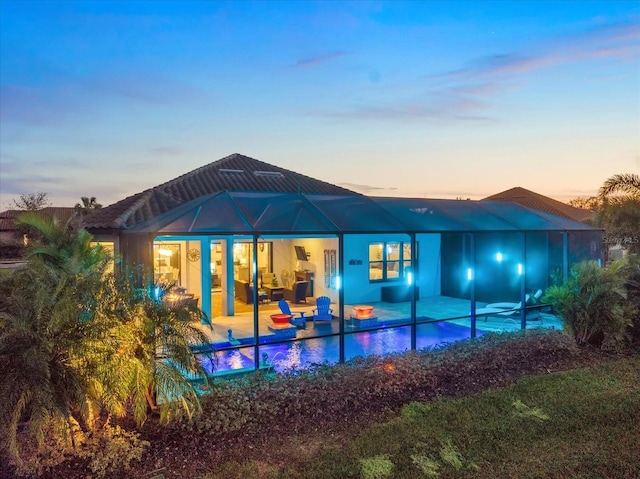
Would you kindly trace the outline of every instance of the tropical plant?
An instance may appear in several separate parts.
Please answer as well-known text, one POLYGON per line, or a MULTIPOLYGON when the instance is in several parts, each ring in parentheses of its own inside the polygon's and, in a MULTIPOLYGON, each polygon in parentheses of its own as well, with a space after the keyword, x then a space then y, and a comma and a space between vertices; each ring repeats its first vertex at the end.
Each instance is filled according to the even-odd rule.
POLYGON ((83 216, 91 213, 95 210, 103 208, 101 203, 97 203, 96 197, 81 197, 81 203, 77 203, 74 207, 75 213, 81 216, 83 216))
POLYGON ((635 197, 640 197, 640 175, 634 174, 616 174, 606 180, 599 190, 599 195, 601 198, 610 197, 613 195, 621 193, 635 197))
POLYGON ((631 322, 628 313, 626 299, 625 278, 627 263, 621 259, 602 269, 596 261, 585 261, 577 264, 572 268, 566 281, 561 284, 550 286, 541 301, 551 303, 563 321, 564 328, 572 334, 578 344, 590 344, 599 347, 617 345, 623 340, 631 322))
POLYGON ((39 230, 41 240, 27 250, 28 265, 0 281, 0 367, 3 372, 0 384, 0 434, 7 439, 5 447, 19 470, 24 464, 20 453, 22 445, 36 444, 36 448, 43 446, 48 431, 55 431, 61 445, 75 447, 77 435, 109 424, 111 416, 121 417, 127 413, 127 405, 132 403, 135 420, 140 424, 148 417, 149 412, 158 411, 164 421, 177 413, 186 412, 188 416, 199 409, 198 395, 185 374, 189 373, 206 380, 203 369, 191 349, 191 344, 205 342, 205 334, 191 322, 205 319, 202 312, 192 303, 169 303, 158 301, 152 283, 143 288, 136 287, 132 278, 126 275, 115 276, 109 272, 110 257, 85 230, 70 230, 51 219, 35 214, 24 214, 19 221, 39 230))
POLYGON ((606 233, 606 240, 608 244, 616 244, 632 253, 640 253, 640 176, 635 174, 617 174, 606 180, 600 189, 598 198, 600 203, 595 219, 595 224, 605 229, 606 233))

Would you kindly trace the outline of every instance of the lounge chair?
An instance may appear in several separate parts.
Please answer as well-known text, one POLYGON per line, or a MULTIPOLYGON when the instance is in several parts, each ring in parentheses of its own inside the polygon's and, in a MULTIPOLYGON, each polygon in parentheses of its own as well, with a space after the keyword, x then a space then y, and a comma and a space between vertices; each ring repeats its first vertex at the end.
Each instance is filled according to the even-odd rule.
MULTIPOLYGON (((497 303, 489 303, 483 308, 476 309, 476 316, 482 316, 486 322, 489 316, 490 316, 507 318, 520 315, 520 311, 522 308, 522 302, 515 303, 509 302, 499 302, 497 303)), ((541 316, 538 310, 526 312, 526 320, 541 320, 541 316)), ((542 290, 538 290, 533 296, 537 302, 543 293, 542 290)), ((525 306, 531 297, 528 293, 525 297, 525 306)))
POLYGON ((326 296, 321 296, 316 299, 316 308, 312 309, 313 315, 313 321, 320 320, 325 320, 332 321, 333 317, 333 311, 331 307, 330 309, 331 299, 326 296))
MULTIPOLYGON (((512 302, 499 302, 497 303, 491 303, 486 305, 485 308, 492 308, 506 310, 520 309, 521 305, 521 302, 516 303, 512 302)), ((543 293, 540 289, 533 295, 535 302, 537 302, 543 293)), ((531 297, 528 293, 525 296, 525 304, 528 303, 531 297)))

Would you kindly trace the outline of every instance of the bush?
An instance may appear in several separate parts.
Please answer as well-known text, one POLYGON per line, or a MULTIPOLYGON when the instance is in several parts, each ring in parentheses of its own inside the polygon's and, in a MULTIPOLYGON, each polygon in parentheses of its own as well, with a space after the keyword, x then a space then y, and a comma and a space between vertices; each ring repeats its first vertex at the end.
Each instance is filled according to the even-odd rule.
POLYGON ((199 436, 219 436, 234 433, 250 434, 254 432, 281 428, 290 433, 337 422, 351 420, 354 409, 364 414, 399 408, 412 401, 433 399, 445 394, 460 396, 479 391, 488 384, 495 386, 505 384, 512 378, 527 373, 543 372, 577 356, 578 348, 568 336, 558 331, 530 330, 510 334, 488 335, 471 342, 454 343, 445 349, 414 351, 396 355, 360 357, 346 363, 332 366, 321 365, 311 369, 272 377, 256 374, 241 380, 216 383, 210 393, 202 397, 203 413, 190 421, 176 421, 169 425, 175 435, 195 433, 199 436), (487 380, 479 383, 477 377, 482 377, 487 380))
POLYGON ((616 261, 606 268, 601 268, 596 261, 580 262, 572 268, 566 281, 559 285, 551 286, 546 292, 543 301, 551 303, 563 321, 564 328, 572 334, 578 344, 589 344, 600 348, 607 347, 616 347, 623 343, 631 323, 630 311, 626 302, 627 294, 625 283, 628 266, 625 261, 616 261))

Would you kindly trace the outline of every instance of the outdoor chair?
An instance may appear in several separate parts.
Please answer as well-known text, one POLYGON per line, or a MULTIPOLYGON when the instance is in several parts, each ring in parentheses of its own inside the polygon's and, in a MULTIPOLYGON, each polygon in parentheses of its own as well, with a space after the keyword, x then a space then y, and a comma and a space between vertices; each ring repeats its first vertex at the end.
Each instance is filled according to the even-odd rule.
MULTIPOLYGON (((476 316, 483 316, 485 322, 489 316, 501 318, 512 318, 520 315, 520 311, 522 308, 522 302, 515 303, 507 302, 499 302, 497 303, 489 303, 483 308, 476 309, 476 316)), ((528 311, 525 314, 527 321, 534 321, 538 320, 542 321, 542 316, 538 310, 528 311)), ((536 302, 543 294, 542 290, 538 290, 533 296, 536 302)), ((525 297, 525 306, 531 297, 528 293, 525 297)))
POLYGON ((331 300, 328 296, 321 296, 316 299, 316 308, 312 309, 313 317, 313 321, 320 320, 326 320, 331 321, 333 318, 333 311, 331 307, 330 309, 331 300))
POLYGON ((283 292, 284 299, 285 299, 294 303, 306 302, 306 293, 308 286, 308 282, 304 281, 295 281, 290 289, 284 287, 283 292))
POLYGON ((277 302, 282 313, 291 316, 290 323, 296 325, 296 326, 300 325, 304 325, 306 323, 305 312, 303 311, 291 311, 290 307, 286 300, 282 299, 277 302))

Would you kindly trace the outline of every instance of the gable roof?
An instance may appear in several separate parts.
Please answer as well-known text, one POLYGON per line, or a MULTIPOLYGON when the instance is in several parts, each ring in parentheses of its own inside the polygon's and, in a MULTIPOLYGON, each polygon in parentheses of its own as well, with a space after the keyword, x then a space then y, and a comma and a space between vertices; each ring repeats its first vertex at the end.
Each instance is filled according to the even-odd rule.
POLYGON ((360 194, 319 180, 236 153, 184 174, 160 185, 124 199, 97 211, 85 220, 85 227, 91 230, 122 228, 127 229, 148 221, 196 199, 222 192, 268 192, 360 196, 360 194))
POLYGON ((532 209, 549 213, 576 221, 581 222, 589 221, 593 217, 593 212, 585 209, 576 208, 572 206, 534 192, 521 187, 515 187, 505 191, 489 196, 480 201, 502 201, 513 202, 532 209))

